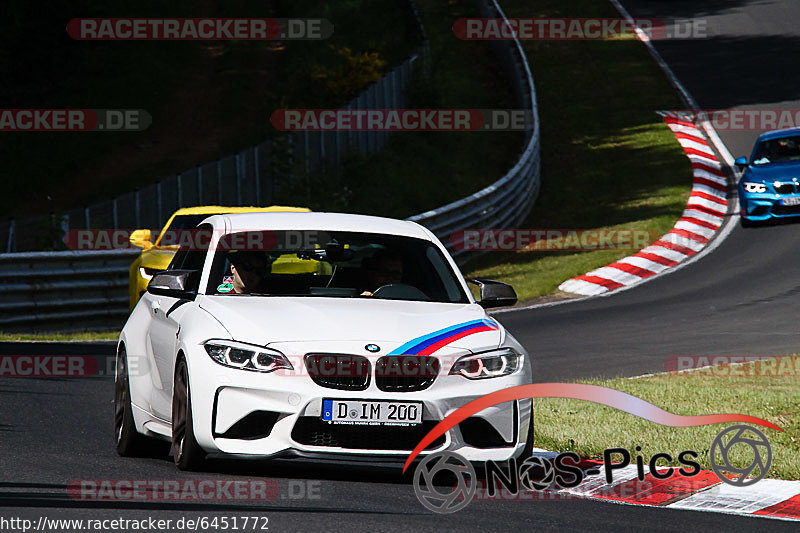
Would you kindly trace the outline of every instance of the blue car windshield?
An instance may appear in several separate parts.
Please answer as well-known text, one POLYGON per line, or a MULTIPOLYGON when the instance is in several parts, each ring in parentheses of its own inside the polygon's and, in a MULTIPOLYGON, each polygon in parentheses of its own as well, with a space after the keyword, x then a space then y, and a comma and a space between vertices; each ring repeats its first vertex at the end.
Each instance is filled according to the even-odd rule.
POLYGON ((756 149, 752 164, 757 166, 781 162, 794 161, 800 161, 800 136, 786 136, 788 137, 775 138, 766 140, 759 143, 756 149))

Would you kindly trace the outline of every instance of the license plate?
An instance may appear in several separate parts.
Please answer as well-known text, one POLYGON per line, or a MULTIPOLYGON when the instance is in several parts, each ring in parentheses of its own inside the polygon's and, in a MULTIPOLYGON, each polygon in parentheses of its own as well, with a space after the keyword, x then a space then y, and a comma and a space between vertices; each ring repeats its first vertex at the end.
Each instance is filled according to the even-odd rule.
POLYGON ((789 206, 800 205, 800 197, 788 197, 790 198, 785 198, 781 199, 781 204, 785 206, 789 206))
POLYGON ((323 399, 322 419, 333 424, 403 426, 417 425, 422 423, 422 402, 375 401, 361 400, 341 400, 323 399))

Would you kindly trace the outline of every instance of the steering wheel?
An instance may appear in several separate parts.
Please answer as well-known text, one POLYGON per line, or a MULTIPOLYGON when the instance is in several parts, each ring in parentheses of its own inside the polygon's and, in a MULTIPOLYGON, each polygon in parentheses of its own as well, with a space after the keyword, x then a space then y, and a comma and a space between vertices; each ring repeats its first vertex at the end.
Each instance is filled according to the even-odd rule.
POLYGON ((411 285, 399 283, 384 285, 376 289, 373 293, 374 297, 390 299, 411 300, 429 301, 430 299, 423 291, 411 285))

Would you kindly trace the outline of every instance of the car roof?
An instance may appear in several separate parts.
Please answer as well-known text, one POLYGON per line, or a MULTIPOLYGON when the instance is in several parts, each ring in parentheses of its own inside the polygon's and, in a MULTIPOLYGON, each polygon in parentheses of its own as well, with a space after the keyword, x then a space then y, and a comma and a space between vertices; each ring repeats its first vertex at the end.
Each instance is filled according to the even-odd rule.
POLYGON ((268 213, 249 213, 216 215, 210 217, 203 222, 212 224, 215 228, 220 229, 224 228, 226 219, 231 232, 268 229, 289 230, 308 230, 360 232, 384 234, 413 237, 431 241, 428 231, 421 226, 412 222, 390 218, 342 213, 308 212, 270 212, 268 213))
POLYGON ((758 141, 768 140, 770 139, 783 137, 794 134, 800 135, 800 128, 786 128, 788 129, 775 130, 763 133, 759 136, 758 141))
POLYGON ((211 205, 203 206, 187 207, 181 208, 174 212, 173 216, 182 215, 190 215, 230 213, 272 212, 278 211, 285 212, 309 212, 310 209, 303 207, 277 206, 260 207, 250 206, 243 206, 235 207, 211 205))

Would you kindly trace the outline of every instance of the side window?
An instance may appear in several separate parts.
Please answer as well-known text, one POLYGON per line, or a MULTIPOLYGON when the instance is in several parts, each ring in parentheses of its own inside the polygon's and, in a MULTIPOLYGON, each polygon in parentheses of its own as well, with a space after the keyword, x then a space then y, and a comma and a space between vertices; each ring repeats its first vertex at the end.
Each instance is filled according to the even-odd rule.
POLYGON ((188 230, 183 230, 191 232, 183 236, 183 244, 171 261, 168 270, 193 270, 198 273, 191 278, 191 286, 186 288, 190 290, 198 290, 201 276, 213 232, 212 226, 205 224, 196 229, 188 230))

